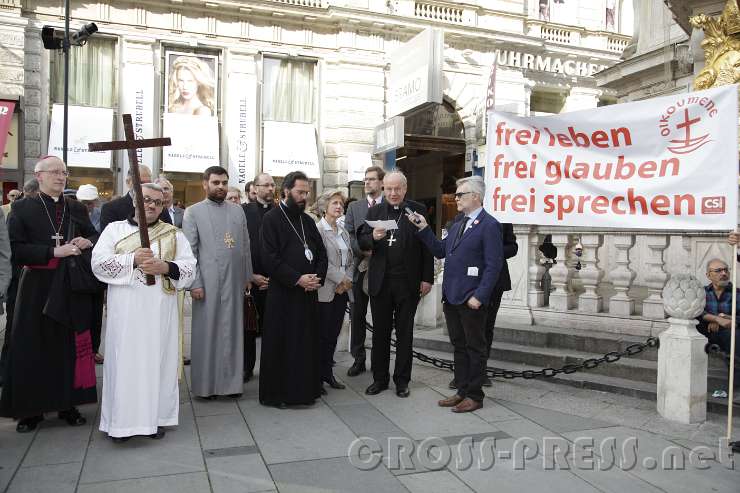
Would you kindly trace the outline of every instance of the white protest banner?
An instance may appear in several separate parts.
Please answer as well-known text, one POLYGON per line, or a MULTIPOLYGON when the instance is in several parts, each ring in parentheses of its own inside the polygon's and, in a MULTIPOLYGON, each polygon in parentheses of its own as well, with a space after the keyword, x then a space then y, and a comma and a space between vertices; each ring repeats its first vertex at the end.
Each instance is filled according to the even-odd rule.
MULTIPOLYGON (((107 108, 68 106, 68 131, 67 166, 94 168, 111 168, 111 151, 90 152, 87 145, 91 142, 113 141, 113 109, 107 108)), ((62 157, 63 153, 63 104, 54 104, 52 110, 52 116, 47 154, 62 157)))
POLYGON ((225 130, 228 146, 228 168, 230 184, 242 189, 247 182, 254 179, 255 174, 257 114, 256 106, 257 102, 256 93, 256 77, 252 74, 233 72, 227 76, 229 90, 227 94, 227 110, 225 130))
POLYGON ((318 179, 320 175, 320 168, 315 127, 311 124, 273 121, 263 121, 263 171, 273 176, 283 177, 293 171, 303 171, 310 179, 318 179))
MULTIPOLYGON (((121 109, 121 114, 131 114, 134 130, 134 135, 137 140, 155 137, 154 126, 154 66, 134 63, 127 63, 123 68, 122 100, 121 109)), ((152 167, 154 159, 155 148, 142 148, 136 150, 139 163, 152 167)), ((121 166, 123 176, 127 175, 129 167, 129 162, 126 151, 121 151, 118 162, 121 166)), ((122 126, 120 132, 120 138, 124 137, 122 126)))
POLYGON ((163 136, 171 138, 172 145, 163 148, 163 171, 201 173, 210 166, 219 166, 219 144, 218 121, 216 116, 197 116, 175 113, 164 113, 163 136))
POLYGON ((527 118, 496 112, 490 115, 488 123, 485 208, 500 221, 523 224, 624 228, 629 229, 728 230, 737 226, 738 178, 738 91, 735 85, 698 92, 688 93, 552 116, 527 118))

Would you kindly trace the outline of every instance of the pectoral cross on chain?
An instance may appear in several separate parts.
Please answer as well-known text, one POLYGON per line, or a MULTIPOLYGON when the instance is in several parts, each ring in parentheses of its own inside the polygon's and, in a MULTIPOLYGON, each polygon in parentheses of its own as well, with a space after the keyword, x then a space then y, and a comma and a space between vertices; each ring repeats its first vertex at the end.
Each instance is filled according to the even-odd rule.
POLYGON ((397 241, 397 240, 394 235, 394 232, 391 232, 391 234, 389 238, 388 239, 388 246, 392 246, 395 241, 397 241))
POLYGON ((236 243, 236 242, 230 232, 226 232, 224 238, 224 242, 226 245, 228 249, 233 249, 236 243))
POLYGON ((61 241, 65 239, 64 238, 61 234, 57 232, 56 234, 51 236, 51 239, 55 240, 56 244, 56 247, 60 247, 61 245, 61 241))

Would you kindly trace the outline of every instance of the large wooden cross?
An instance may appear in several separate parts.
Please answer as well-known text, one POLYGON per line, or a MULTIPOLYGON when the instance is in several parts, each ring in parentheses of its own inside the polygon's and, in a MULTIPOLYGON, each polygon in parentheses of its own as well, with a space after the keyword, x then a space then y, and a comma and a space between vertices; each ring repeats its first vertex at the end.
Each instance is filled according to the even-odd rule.
MULTIPOLYGON (((139 228, 140 240, 142 248, 150 248, 150 242, 148 232, 148 226, 145 213, 138 159, 137 154, 137 149, 168 146, 172 144, 170 138, 136 139, 135 138, 131 114, 122 114, 123 119, 125 140, 119 141, 88 143, 89 152, 109 151, 116 150, 127 150, 130 167, 132 171, 132 177, 135 205, 136 203, 137 220, 139 228)), ((146 275, 146 285, 155 285, 155 279, 153 275, 146 275)))

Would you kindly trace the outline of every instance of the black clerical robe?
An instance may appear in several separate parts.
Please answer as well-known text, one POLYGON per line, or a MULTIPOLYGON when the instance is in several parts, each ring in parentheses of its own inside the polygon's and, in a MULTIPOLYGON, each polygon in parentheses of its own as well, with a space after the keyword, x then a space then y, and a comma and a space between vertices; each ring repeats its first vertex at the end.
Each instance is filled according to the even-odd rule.
POLYGON ((261 403, 267 405, 286 405, 312 404, 320 395, 321 382, 319 372, 320 356, 317 291, 307 292, 296 283, 303 274, 315 274, 323 280, 326 275, 328 264, 326 251, 320 234, 313 219, 305 213, 290 212, 282 203, 265 214, 261 230, 261 257, 266 272, 270 279, 266 303, 265 318, 261 349, 259 393, 261 403), (302 235, 303 230, 314 260, 310 262, 305 256, 302 235))
MULTIPOLYGON (((99 235, 89 219, 87 209, 77 201, 66 199, 66 211, 63 202, 55 202, 48 196, 41 194, 37 198, 18 201, 8 222, 8 227, 14 264, 23 266, 19 281, 11 338, 0 405, 0 416, 22 418, 54 411, 66 410, 77 405, 97 401, 90 329, 95 317, 92 294, 74 293, 75 308, 68 308, 72 315, 60 323, 58 313, 52 314, 54 304, 58 306, 59 296, 70 295, 69 274, 70 262, 64 259, 54 260, 55 241, 52 237, 58 229, 65 243, 79 236, 95 241, 99 235)), ((73 257, 76 262, 90 262, 89 254, 73 257)))

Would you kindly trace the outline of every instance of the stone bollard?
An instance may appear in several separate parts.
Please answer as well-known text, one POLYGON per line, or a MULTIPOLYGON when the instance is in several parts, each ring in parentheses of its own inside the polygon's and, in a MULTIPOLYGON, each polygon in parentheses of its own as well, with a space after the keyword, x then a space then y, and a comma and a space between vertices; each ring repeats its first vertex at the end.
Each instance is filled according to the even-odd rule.
POLYGON ((706 302, 704 288, 696 278, 688 274, 678 274, 671 277, 663 290, 664 309, 668 315, 669 328, 659 335, 660 345, 658 353, 657 411, 666 419, 688 424, 706 421, 707 377, 708 358, 704 348, 708 340, 696 330, 697 323, 695 318, 702 314, 706 302))

